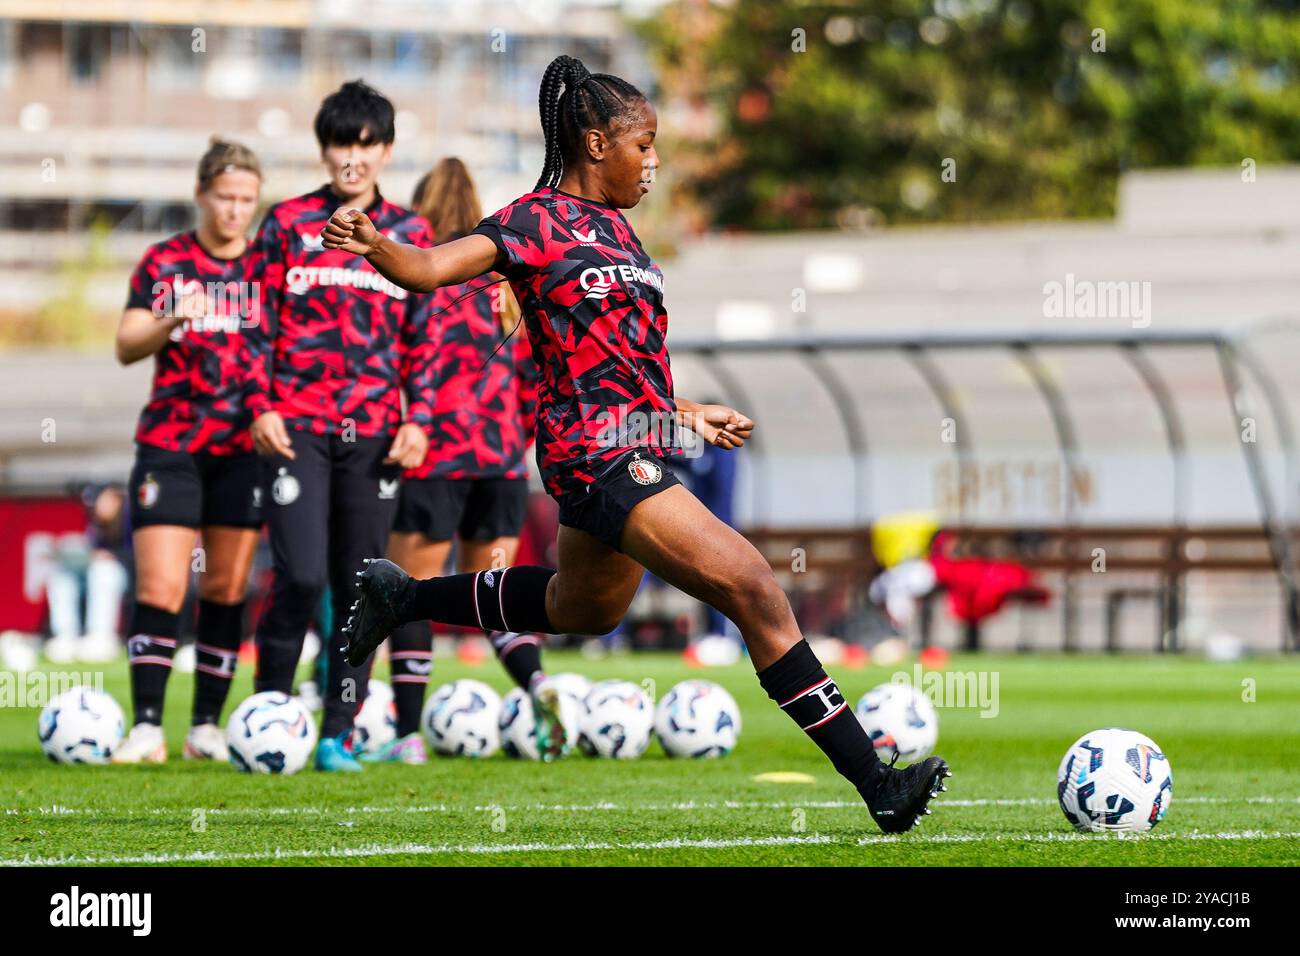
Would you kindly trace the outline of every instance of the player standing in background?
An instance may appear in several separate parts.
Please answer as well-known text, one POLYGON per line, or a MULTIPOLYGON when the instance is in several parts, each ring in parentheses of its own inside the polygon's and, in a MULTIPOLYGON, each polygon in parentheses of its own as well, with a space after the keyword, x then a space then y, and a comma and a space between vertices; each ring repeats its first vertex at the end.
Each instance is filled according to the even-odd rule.
MULTIPOLYGON (((459 537, 458 568, 461 573, 505 566, 514 560, 529 495, 524 455, 536 428, 536 371, 514 298, 501 276, 491 275, 436 291, 432 304, 434 317, 417 340, 412 362, 434 364, 437 387, 429 450, 422 465, 404 474, 395 526, 388 545, 388 557, 414 577, 426 578, 444 574, 454 535, 459 537)), ((427 622, 410 622, 393 634, 389 652, 397 715, 397 739, 362 760, 424 763, 427 756, 418 723, 432 667, 432 634, 427 622)), ((431 225, 439 243, 464 237, 483 217, 474 182, 462 161, 450 157, 438 163, 417 189, 416 209, 431 225)), ((488 634, 503 664, 523 689, 542 686, 539 637, 494 631, 488 634)), ((552 753, 565 735, 547 735, 552 753)))
POLYGON ((509 278, 522 307, 540 369, 537 450, 543 480, 560 507, 559 569, 525 566, 415 581, 389 561, 371 560, 359 579, 360 596, 348 626, 350 659, 360 664, 399 624, 423 619, 503 630, 602 634, 619 622, 647 568, 670 584, 725 613, 740 628, 763 688, 858 790, 879 827, 893 833, 913 828, 950 771, 937 756, 898 771, 881 763, 862 726, 800 632, 789 603, 766 560, 744 537, 711 514, 676 478, 666 460, 682 451, 681 426, 724 450, 742 445, 754 423, 733 409, 674 398, 667 351, 662 272, 646 253, 622 213, 650 191, 656 166, 657 115, 644 95, 619 77, 589 74, 580 61, 563 55, 548 65, 538 96, 547 157, 537 188, 483 221, 471 236, 427 250, 390 241, 358 209, 338 209, 325 231, 325 244, 364 256, 388 278, 408 289, 429 291, 498 270, 509 278))
POLYGON ((226 737, 218 722, 234 674, 243 628, 245 592, 262 519, 261 470, 250 440, 244 393, 249 358, 248 331, 259 320, 246 234, 258 203, 262 174, 257 158, 248 148, 214 138, 199 164, 195 197, 200 212, 197 230, 178 234, 148 249, 132 276, 128 300, 116 337, 116 357, 125 366, 151 355, 156 359, 152 393, 138 424, 136 458, 129 482, 136 576, 136 600, 129 627, 128 645, 135 725, 112 759, 114 763, 164 762, 168 756, 161 726, 165 691, 179 630, 179 615, 193 571, 200 570, 196 677, 191 729, 183 750, 185 758, 227 759, 226 737), (201 535, 202 551, 194 553, 196 530, 201 535))
POLYGON ((328 584, 335 610, 333 633, 322 635, 328 666, 317 769, 361 770, 348 745, 354 718, 367 693, 370 666, 352 667, 344 658, 339 628, 346 619, 354 571, 363 556, 384 550, 397 503, 401 471, 423 462, 432 415, 432 366, 410 364, 415 337, 429 319, 428 296, 412 295, 382 277, 360 257, 322 246, 321 231, 339 203, 359 206, 393 240, 428 247, 433 239, 426 221, 380 196, 376 180, 392 155, 395 116, 391 101, 361 82, 348 82, 324 100, 313 124, 330 182, 314 191, 270 208, 254 245, 262 268, 263 321, 250 340, 254 349, 248 398, 254 443, 264 460, 273 573, 272 593, 257 627, 258 664, 256 690, 290 693, 307 626, 328 584), (402 389, 408 398, 406 416, 402 412, 402 389))

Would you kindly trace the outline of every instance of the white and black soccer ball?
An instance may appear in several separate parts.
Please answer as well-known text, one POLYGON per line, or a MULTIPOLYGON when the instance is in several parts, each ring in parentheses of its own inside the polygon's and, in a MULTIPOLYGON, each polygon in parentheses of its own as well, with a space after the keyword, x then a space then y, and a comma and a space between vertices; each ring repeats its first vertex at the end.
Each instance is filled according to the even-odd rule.
POLYGON ((927 696, 909 684, 887 683, 868 691, 859 701, 855 710, 856 716, 873 743, 877 756, 887 764, 892 763, 896 755, 899 762, 912 763, 923 759, 932 752, 937 743, 939 726, 937 712, 927 696))
POLYGON ((675 684, 657 705, 655 717, 655 731, 666 753, 675 757, 719 757, 730 753, 735 747, 741 728, 740 711, 733 697, 721 686, 711 681, 692 679, 675 684))
POLYGON ((1172 773, 1168 759, 1153 740, 1136 731, 1122 728, 1105 728, 1084 735, 1071 746, 1062 759, 1058 771, 1057 793, 1062 812, 1077 830, 1089 832, 1146 832, 1156 826, 1168 811, 1172 798, 1172 773))
POLYGON ((107 764, 125 735, 124 715, 116 701, 105 692, 82 686, 73 688, 56 696, 42 710, 38 719, 38 734, 43 750, 51 760, 61 763, 107 764))
POLYGON ((368 682, 368 695, 355 717, 352 735, 352 750, 354 754, 377 751, 397 738, 397 715, 394 692, 388 683, 373 679, 368 682))
POLYGON ((421 726, 432 748, 440 754, 487 757, 495 753, 500 747, 499 721, 501 710, 501 698, 491 687, 477 680, 463 679, 440 686, 427 701, 421 716, 421 726))
POLYGON ((600 681, 592 687, 584 701, 584 711, 580 717, 578 747, 589 755, 623 759, 633 759, 640 756, 648 746, 652 735, 654 718, 654 702, 638 684, 620 680, 600 681))
POLYGON ((317 728, 310 712, 300 699, 274 690, 253 694, 238 705, 228 719, 226 731, 230 763, 242 772, 288 775, 296 773, 306 765, 317 743, 317 728))
POLYGON ((580 706, 594 685, 590 679, 580 674, 572 672, 564 672, 547 676, 549 680, 561 694, 573 698, 580 706))
MULTIPOLYGON (((534 760, 540 759, 535 734, 535 719, 531 696, 521 688, 517 687, 506 694, 502 701, 499 723, 502 750, 510 757, 534 760)), ((570 749, 577 742, 579 717, 582 711, 582 703, 558 687, 559 693, 561 722, 565 728, 566 744, 570 749)))

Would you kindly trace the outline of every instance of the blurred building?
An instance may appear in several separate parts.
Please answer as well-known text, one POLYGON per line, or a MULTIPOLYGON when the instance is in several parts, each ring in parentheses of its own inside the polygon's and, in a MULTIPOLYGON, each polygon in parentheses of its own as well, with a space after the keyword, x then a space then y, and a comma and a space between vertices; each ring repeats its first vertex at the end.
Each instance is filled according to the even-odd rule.
POLYGON ((543 156, 537 117, 537 83, 546 63, 561 52, 581 57, 591 68, 649 81, 622 14, 629 4, 598 0, 5 0, 0 3, 0 271, 0 319, 42 306, 54 270, 86 254, 88 228, 99 225, 104 269, 88 278, 85 295, 91 310, 116 309, 123 294, 122 275, 148 242, 191 225, 195 163, 213 132, 241 140, 259 152, 268 175, 263 197, 270 202, 314 188, 322 180, 311 122, 321 98, 347 79, 363 78, 391 98, 398 109, 398 135, 393 164, 380 186, 398 202, 408 202, 415 180, 441 156, 460 155, 478 175, 485 205, 494 209, 533 184, 543 156))

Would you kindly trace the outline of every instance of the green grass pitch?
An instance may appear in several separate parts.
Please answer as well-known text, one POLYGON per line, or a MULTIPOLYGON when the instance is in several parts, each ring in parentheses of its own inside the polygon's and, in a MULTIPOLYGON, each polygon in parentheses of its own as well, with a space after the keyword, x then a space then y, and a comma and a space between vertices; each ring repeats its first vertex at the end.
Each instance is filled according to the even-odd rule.
MULTIPOLYGON (((1300 859, 1300 662, 1269 657, 1220 665, 1192 658, 955 655, 948 669, 997 671, 1000 691, 997 717, 981 718, 977 709, 940 708, 940 752, 956 774, 921 828, 900 837, 881 836, 850 787, 832 771, 820 753, 763 695, 748 665, 694 671, 674 656, 637 655, 590 662, 574 654, 551 653, 548 669, 656 682, 658 692, 691 675, 716 680, 733 693, 742 709, 744 729, 736 753, 722 760, 686 761, 667 759, 656 742, 639 761, 610 761, 574 756, 551 766, 506 759, 433 759, 426 767, 370 766, 363 775, 324 775, 308 770, 286 778, 240 774, 228 767, 180 761, 192 685, 189 675, 172 675, 166 728, 173 759, 164 767, 56 767, 42 755, 36 736, 37 709, 0 708, 0 863, 161 863, 227 865, 431 864, 516 865, 1285 865, 1300 859), (1074 834, 1055 803, 1055 770, 1067 746, 1082 733, 1109 724, 1137 728, 1155 739, 1170 757, 1175 794, 1167 817, 1150 835, 1125 838, 1074 834), (767 771, 800 771, 814 776, 814 783, 764 783, 753 778, 767 771)), ((432 684, 472 675, 505 692, 510 681, 493 660, 478 667, 439 660, 432 684)), ((851 702, 901 668, 831 669, 851 702)), ((106 670, 104 687, 126 706, 129 699, 125 662, 106 670)), ((251 676, 241 667, 229 707, 250 692, 251 676)))

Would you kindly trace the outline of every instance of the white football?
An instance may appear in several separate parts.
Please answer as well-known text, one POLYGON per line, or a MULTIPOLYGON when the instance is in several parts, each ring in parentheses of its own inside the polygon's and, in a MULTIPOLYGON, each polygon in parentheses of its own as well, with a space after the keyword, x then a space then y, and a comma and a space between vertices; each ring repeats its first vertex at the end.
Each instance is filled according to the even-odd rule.
MULTIPOLYGON (((555 685, 561 695, 569 699, 574 721, 573 739, 569 741, 571 746, 577 746, 580 737, 582 721, 586 708, 586 698, 594 684, 588 677, 572 672, 564 672, 554 675, 548 675, 548 679, 555 685)), ((568 717, 561 716, 568 727, 568 717)))
POLYGON ((548 679, 554 684, 561 693, 574 699, 580 703, 584 700, 593 686, 593 682, 585 676, 572 672, 565 672, 548 676, 548 679))
POLYGON ((307 764, 317 741, 317 728, 309 711, 299 698, 273 691, 256 693, 243 701, 232 713, 227 724, 227 742, 231 764, 241 771, 271 774, 294 774, 307 764))
POLYGON ((1172 798, 1172 774, 1169 761, 1154 741, 1138 732, 1122 728, 1106 728, 1083 735, 1066 752, 1058 769, 1058 799, 1063 813, 1075 828, 1082 831, 1146 832, 1156 826, 1168 811, 1172 798))
MULTIPOLYGON (((540 757, 535 736, 535 721, 531 696, 521 688, 515 687, 502 700, 499 724, 502 750, 509 756, 537 761, 540 757)), ((565 728, 566 744, 570 749, 576 744, 578 733, 578 720, 581 710, 580 702, 560 689, 560 719, 565 728)))
POLYGON ((352 749, 354 754, 376 751, 397 738, 397 714, 393 689, 383 681, 373 679, 369 681, 367 696, 355 718, 352 736, 352 749))
POLYGON ((858 719, 872 741, 879 759, 890 764, 896 755, 900 762, 911 763, 921 760, 932 752, 938 741, 938 718, 935 708, 927 696, 909 684, 887 683, 868 691, 859 701, 855 711, 858 719))
POLYGON ((623 759, 633 759, 640 756, 648 747, 653 729, 654 703, 641 687, 628 681, 606 680, 593 685, 584 702, 584 712, 580 718, 579 748, 589 755, 623 759))
POLYGON ((491 687, 477 680, 462 679, 439 687, 427 701, 421 717, 421 726, 432 748, 440 754, 487 757, 496 752, 500 745, 499 719, 501 710, 501 698, 491 687))
POLYGON ((706 680, 692 679, 675 684, 659 702, 655 716, 655 732, 668 756, 697 757, 717 757, 726 755, 734 749, 741 729, 741 719, 738 707, 732 696, 718 684, 706 680))
POLYGON ((55 696, 42 710, 38 718, 38 734, 43 750, 51 760, 61 763, 106 764, 124 737, 125 731, 124 715, 120 707, 109 694, 81 685, 55 696))

